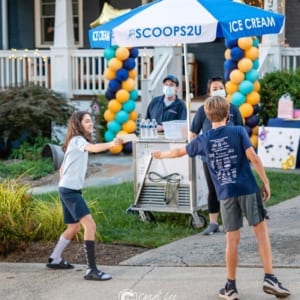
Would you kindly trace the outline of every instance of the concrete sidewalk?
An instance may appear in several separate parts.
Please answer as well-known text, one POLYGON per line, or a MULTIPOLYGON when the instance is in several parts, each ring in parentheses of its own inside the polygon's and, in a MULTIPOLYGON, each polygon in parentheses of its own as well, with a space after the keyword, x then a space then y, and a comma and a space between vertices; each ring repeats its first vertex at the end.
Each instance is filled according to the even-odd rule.
MULTIPOLYGON (((62 300, 68 299, 127 300, 135 300, 139 299, 148 300, 193 300, 218 299, 218 291, 225 284, 226 274, 224 257, 225 241, 225 234, 221 232, 210 236, 204 236, 200 233, 174 242, 156 249, 150 250, 124 261, 118 266, 100 266, 103 270, 113 276, 112 280, 105 282, 90 282, 82 279, 86 266, 77 264, 74 270, 48 270, 44 264, 0 263, 0 299, 41 300, 45 299, 62 300)), ((271 218, 268 222, 274 257, 274 272, 286 287, 290 289, 293 295, 288 298, 292 300, 300 299, 300 197, 296 197, 269 208, 271 218)), ((262 292, 263 271, 257 252, 255 239, 249 226, 245 223, 241 235, 239 266, 237 276, 237 286, 239 291, 240 299, 255 300, 273 299, 275 298, 262 292)), ((105 156, 101 155, 93 158, 102 164, 104 170, 107 165, 111 169, 112 164, 122 166, 121 172, 108 172, 101 178, 91 178, 87 185, 114 184, 115 181, 125 181, 132 180, 132 158, 128 156, 113 157, 109 155, 105 156)), ((56 190, 57 186, 34 189, 34 193, 56 190)))

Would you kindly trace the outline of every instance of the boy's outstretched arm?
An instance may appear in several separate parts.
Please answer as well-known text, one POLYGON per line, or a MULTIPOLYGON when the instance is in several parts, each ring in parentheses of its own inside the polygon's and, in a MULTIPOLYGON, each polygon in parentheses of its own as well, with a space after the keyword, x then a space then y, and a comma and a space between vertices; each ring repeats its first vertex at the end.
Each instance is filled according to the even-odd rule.
POLYGON ((170 158, 174 158, 183 156, 187 154, 186 149, 185 147, 181 147, 183 148, 179 148, 173 149, 169 151, 161 152, 163 151, 154 151, 152 152, 152 156, 157 159, 170 158))
POLYGON ((262 162, 260 158, 256 153, 253 148, 254 147, 251 147, 246 150, 247 159, 248 158, 249 159, 262 182, 263 186, 262 187, 262 196, 264 201, 266 201, 270 198, 271 194, 270 188, 269 181, 265 172, 262 162))

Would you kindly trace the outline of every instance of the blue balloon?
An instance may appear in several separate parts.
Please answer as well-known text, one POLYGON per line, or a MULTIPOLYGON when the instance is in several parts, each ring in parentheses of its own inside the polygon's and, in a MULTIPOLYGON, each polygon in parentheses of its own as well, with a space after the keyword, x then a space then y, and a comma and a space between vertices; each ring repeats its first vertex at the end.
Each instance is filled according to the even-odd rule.
POLYGON ((253 69, 249 71, 248 71, 245 76, 245 79, 250 81, 252 82, 256 82, 254 81, 258 80, 259 76, 259 74, 257 70, 253 69))
POLYGON ((253 106, 253 110, 254 108, 253 114, 257 114, 258 113, 260 109, 260 105, 259 104, 255 104, 257 105, 253 106))
POLYGON ((121 81, 119 82, 125 81, 128 77, 128 71, 124 68, 119 69, 116 73, 116 76, 117 80, 121 81))
POLYGON ((225 71, 229 71, 229 72, 237 68, 237 64, 236 61, 235 61, 231 59, 227 59, 229 60, 225 60, 224 65, 224 69, 225 71))
POLYGON ((225 70, 224 71, 224 80, 227 81, 225 82, 230 81, 230 75, 231 71, 225 70))
POLYGON ((109 60, 114 57, 115 57, 115 49, 111 47, 108 48, 107 47, 104 51, 104 55, 103 53, 105 59, 108 60, 109 60))
POLYGON ((251 136, 252 132, 252 128, 247 125, 244 125, 245 128, 247 132, 249 137, 251 136))
POLYGON ((113 140, 115 137, 115 133, 111 132, 112 131, 107 130, 104 135, 104 137, 105 141, 109 142, 113 140))
POLYGON ((128 70, 134 69, 136 65, 135 60, 135 59, 130 57, 123 62, 123 67, 128 70))
POLYGON ((107 127, 112 133, 116 133, 120 131, 121 130, 121 126, 117 121, 113 120, 114 121, 110 121, 107 125, 107 127))
POLYGON ((235 48, 232 48, 230 53, 231 59, 235 60, 236 61, 237 61, 244 57, 244 50, 242 50, 242 49, 238 47, 233 47, 235 48))
POLYGON ((258 47, 259 45, 259 39, 256 37, 254 37, 253 40, 253 45, 254 47, 258 47))
POLYGON ((130 57, 135 58, 137 58, 139 54, 139 52, 138 48, 134 48, 130 49, 130 57))
POLYGON ((246 95, 252 92, 254 88, 254 86, 252 82, 248 80, 246 80, 242 81, 239 85, 239 90, 242 94, 246 95))
POLYGON ((117 113, 115 117, 115 119, 118 123, 122 124, 128 120, 129 118, 128 112, 124 111, 125 110, 121 110, 118 112, 117 113))
POLYGON ((235 92, 234 94, 233 92, 231 99, 231 103, 236 106, 240 106, 241 104, 245 102, 246 98, 245 95, 240 92, 235 92))
POLYGON ((245 119, 245 124, 250 127, 253 128, 258 125, 259 121, 259 117, 256 115, 252 114, 250 117, 245 119))
POLYGON ((135 104, 134 100, 128 99, 130 100, 127 100, 124 104, 123 102, 122 109, 125 111, 129 113, 134 110, 136 105, 135 104))
POLYGON ((228 48, 232 49, 232 48, 237 46, 238 39, 237 41, 237 39, 233 40, 229 40, 225 39, 225 44, 226 48, 228 48))
POLYGON ((252 60, 253 64, 252 68, 256 70, 259 68, 259 60, 257 59, 253 61, 252 60))
POLYGON ((105 93, 105 98, 108 100, 114 99, 115 97, 115 92, 111 91, 113 90, 107 89, 105 93))
POLYGON ((121 90, 121 85, 120 81, 116 79, 111 79, 113 80, 110 80, 108 85, 109 89, 113 92, 117 92, 120 88, 121 90))
POLYGON ((138 96, 138 91, 136 89, 132 89, 134 90, 130 91, 130 99, 135 100, 133 101, 137 100, 139 95, 138 96))

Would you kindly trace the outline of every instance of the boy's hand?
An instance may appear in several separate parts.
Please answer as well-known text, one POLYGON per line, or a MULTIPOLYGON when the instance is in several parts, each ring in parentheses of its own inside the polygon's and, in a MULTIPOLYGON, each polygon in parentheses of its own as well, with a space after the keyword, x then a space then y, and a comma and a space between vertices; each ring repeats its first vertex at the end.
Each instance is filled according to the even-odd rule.
POLYGON ((261 191, 261 195, 264 202, 265 201, 269 200, 270 196, 270 188, 269 184, 263 184, 260 190, 261 191))
POLYGON ((113 146, 117 146, 123 144, 123 141, 121 137, 118 137, 114 138, 113 142, 113 146))
POLYGON ((153 157, 157 159, 161 159, 162 153, 161 151, 154 151, 151 153, 153 157))

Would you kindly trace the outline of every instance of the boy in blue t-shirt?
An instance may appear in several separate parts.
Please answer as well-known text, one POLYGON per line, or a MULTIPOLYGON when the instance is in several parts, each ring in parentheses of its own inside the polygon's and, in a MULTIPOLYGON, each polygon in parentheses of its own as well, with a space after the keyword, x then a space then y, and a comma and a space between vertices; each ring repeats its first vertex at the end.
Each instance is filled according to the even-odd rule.
POLYGON ((229 110, 229 104, 225 98, 218 96, 212 96, 205 101, 204 107, 207 117, 212 123, 212 129, 197 137, 184 147, 170 150, 165 152, 155 151, 151 154, 158 159, 180 157, 187 154, 191 157, 198 155, 204 156, 215 187, 218 199, 220 202, 223 225, 226 232, 226 255, 227 281, 224 288, 220 290, 219 297, 223 299, 239 299, 238 292, 236 286, 236 270, 238 262, 238 246, 240 238, 240 229, 243 225, 243 214, 247 218, 249 225, 252 226, 257 239, 258 247, 264 269, 265 275, 263 285, 264 292, 274 295, 280 298, 288 297, 290 293, 288 289, 284 288, 273 273, 271 244, 265 219, 265 212, 263 206, 263 201, 267 201, 270 197, 270 185, 261 161, 253 148, 247 133, 245 129, 241 126, 226 126, 226 122, 229 110), (252 171, 249 160, 262 182, 261 190, 258 186, 252 171))

